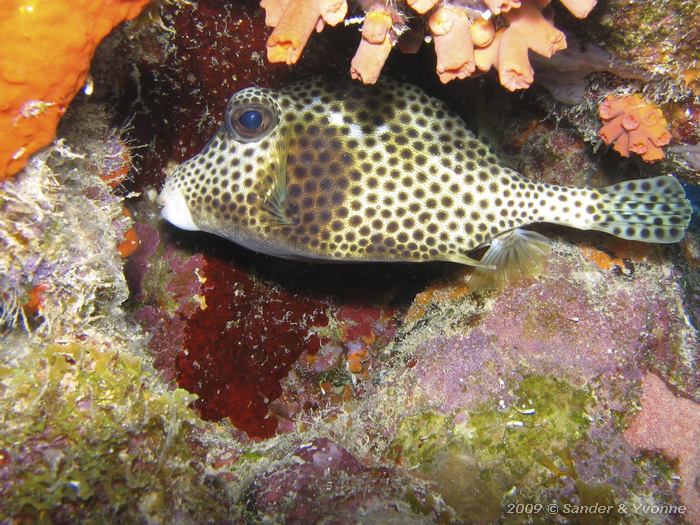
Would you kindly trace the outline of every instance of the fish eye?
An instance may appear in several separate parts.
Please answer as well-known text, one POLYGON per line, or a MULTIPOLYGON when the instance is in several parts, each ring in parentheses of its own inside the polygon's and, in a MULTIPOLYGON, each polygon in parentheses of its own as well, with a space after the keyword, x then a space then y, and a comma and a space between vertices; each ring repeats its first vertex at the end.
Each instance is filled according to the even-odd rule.
POLYGON ((277 122, 276 115, 273 110, 259 103, 253 103, 249 102, 241 105, 230 104, 226 111, 225 120, 225 126, 228 133, 232 138, 240 142, 251 142, 259 140, 268 135, 277 122))
POLYGON ((241 125, 247 129, 251 130, 255 130, 259 128, 263 121, 263 116, 260 111, 255 109, 251 109, 246 111, 240 116, 238 120, 241 125))

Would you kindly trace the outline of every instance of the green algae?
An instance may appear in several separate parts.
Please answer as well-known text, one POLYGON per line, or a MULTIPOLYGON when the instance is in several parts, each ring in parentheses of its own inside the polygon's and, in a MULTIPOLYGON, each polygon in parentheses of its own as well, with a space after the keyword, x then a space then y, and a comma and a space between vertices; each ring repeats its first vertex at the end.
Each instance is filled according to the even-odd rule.
POLYGON ((341 366, 338 366, 322 371, 318 374, 318 384, 329 383, 336 388, 341 388, 347 385, 352 385, 352 377, 345 367, 341 366))
POLYGON ((176 299, 168 290, 167 286, 173 279, 175 273, 169 260, 161 256, 150 258, 142 284, 143 298, 143 304, 154 304, 159 306, 169 314, 173 315, 180 306, 176 299))
POLYGON ((4 507, 10 516, 41 522, 52 522, 58 516, 74 521, 100 522, 117 518, 132 522, 145 517, 152 522, 161 522, 176 508, 196 509, 199 515, 221 515, 221 505, 202 484, 187 441, 189 434, 200 424, 197 415, 188 406, 195 397, 182 389, 157 391, 153 387, 154 378, 141 359, 127 353, 104 349, 85 343, 69 343, 30 348, 30 353, 18 364, 0 366, 0 417, 4 430, 0 438, 0 446, 5 456, 11 458, 14 482, 10 492, 2 494, 4 507))
POLYGON ((697 62, 700 58, 698 54, 698 35, 689 24, 691 20, 695 20, 700 12, 700 8, 697 2, 690 0, 664 0, 653 2, 629 2, 621 0, 612 0, 592 18, 588 26, 591 34, 596 40, 604 42, 606 47, 614 53, 656 73, 672 73, 679 75, 685 70, 697 66, 697 62))
POLYGON ((635 463, 638 466, 640 471, 648 470, 654 472, 668 482, 672 482, 678 475, 678 459, 670 459, 659 453, 654 454, 643 455, 633 459, 635 463))
POLYGON ((424 499, 418 496, 412 489, 408 489, 404 498, 409 507, 414 513, 426 516, 437 515, 436 523, 445 524, 454 523, 454 518, 450 512, 444 508, 444 506, 438 497, 432 494, 427 494, 424 499))
POLYGON ((553 450, 555 455, 551 457, 538 453, 538 461, 552 473, 552 479, 564 479, 568 478, 574 481, 575 498, 565 497, 560 502, 560 509, 565 509, 567 504, 572 508, 604 508, 606 511, 593 512, 585 511, 572 513, 564 511, 569 523, 584 525, 600 525, 619 522, 621 518, 612 486, 602 483, 587 483, 580 479, 569 448, 553 450))
POLYGON ((577 389, 565 382, 548 376, 530 376, 523 379, 515 392, 516 402, 509 410, 502 411, 485 405, 470 413, 468 425, 472 435, 470 443, 475 455, 484 462, 503 465, 510 474, 522 483, 534 482, 541 471, 533 461, 534 451, 550 455, 555 450, 570 446, 585 435, 588 425, 587 408, 592 401, 591 394, 584 389, 577 389))
POLYGON ((411 467, 422 466, 432 462, 436 455, 450 444, 451 438, 448 433, 451 426, 451 419, 435 412, 429 411, 404 418, 401 422, 396 435, 392 443, 392 447, 395 457, 399 457, 411 467))
MULTIPOLYGON (((496 520, 503 515, 504 506, 517 494, 517 503, 540 503, 544 501, 543 491, 560 484, 565 474, 575 475, 575 467, 568 452, 585 437, 590 423, 588 411, 594 400, 588 389, 574 387, 565 381, 544 375, 532 375, 524 378, 514 390, 515 402, 505 409, 492 403, 484 403, 469 412, 469 420, 455 425, 452 417, 429 411, 404 418, 400 424, 393 442, 393 452, 411 468, 417 468, 434 483, 434 488, 464 521, 488 522, 496 520)), ((592 486, 577 482, 577 495, 580 500, 603 504, 611 500, 613 491, 608 485, 592 486)), ((508 516, 506 522, 520 523, 532 518, 525 515, 508 516)))

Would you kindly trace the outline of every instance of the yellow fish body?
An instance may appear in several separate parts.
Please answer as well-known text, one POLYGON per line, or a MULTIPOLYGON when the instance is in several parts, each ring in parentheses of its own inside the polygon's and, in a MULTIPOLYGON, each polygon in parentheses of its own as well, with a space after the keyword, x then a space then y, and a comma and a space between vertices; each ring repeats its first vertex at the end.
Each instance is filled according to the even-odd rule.
POLYGON ((280 257, 341 261, 449 261, 477 266, 471 285, 491 287, 514 275, 535 273, 548 250, 544 236, 518 228, 541 221, 582 229, 604 231, 623 238, 656 243, 674 243, 683 238, 692 210, 678 181, 672 176, 626 182, 598 190, 558 186, 533 181, 504 166, 465 126, 462 120, 439 101, 413 86, 386 79, 371 87, 314 77, 278 91, 251 87, 235 94, 228 103, 223 126, 198 155, 180 165, 168 178, 159 197, 164 218, 180 228, 217 234, 256 251, 280 257), (480 262, 470 258, 469 253, 488 244, 490 248, 480 262))

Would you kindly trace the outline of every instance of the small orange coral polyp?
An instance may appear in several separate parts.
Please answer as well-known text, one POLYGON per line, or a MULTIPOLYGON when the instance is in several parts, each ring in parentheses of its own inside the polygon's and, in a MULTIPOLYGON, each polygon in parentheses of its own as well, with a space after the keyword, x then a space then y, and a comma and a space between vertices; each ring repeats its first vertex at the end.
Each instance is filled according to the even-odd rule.
POLYGON ((27 315, 32 315, 40 312, 43 307, 46 292, 50 290, 50 285, 43 283, 39 283, 30 290, 28 299, 24 306, 24 310, 27 315))
POLYGON ((623 156, 628 157, 630 151, 640 154, 643 160, 653 162, 665 157, 661 146, 669 144, 671 137, 667 123, 660 108, 653 104, 645 103, 641 96, 635 94, 619 98, 609 95, 599 108, 599 115, 605 123, 599 131, 599 135, 606 144, 614 144, 614 149, 623 156))
POLYGON ((136 17, 151 0, 0 0, 0 137, 0 180, 15 174, 25 166, 30 155, 51 143, 54 137, 57 124, 72 99, 85 82, 93 54, 100 41, 120 22, 136 17))
MULTIPOLYGON (((134 227, 131 227, 125 232, 123 237, 117 248, 122 258, 126 258, 133 254, 140 245, 140 240, 134 227)), ((126 207, 123 206, 122 215, 130 219, 131 215, 129 211, 126 207)))
POLYGON ((369 355, 368 350, 364 347, 360 348, 360 349, 349 352, 347 356, 347 367, 350 372, 357 374, 363 371, 369 355))

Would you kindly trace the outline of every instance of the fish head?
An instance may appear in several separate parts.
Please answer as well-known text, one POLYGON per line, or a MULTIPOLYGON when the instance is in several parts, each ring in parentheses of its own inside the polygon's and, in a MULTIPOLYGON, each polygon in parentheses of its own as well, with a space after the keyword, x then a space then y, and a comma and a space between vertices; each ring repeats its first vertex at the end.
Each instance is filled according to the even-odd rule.
POLYGON ((280 94, 272 90, 261 88, 248 88, 234 94, 230 99, 225 111, 223 124, 200 153, 179 165, 167 178, 157 200, 162 207, 161 215, 165 220, 182 229, 193 231, 207 231, 245 244, 245 238, 251 235, 248 231, 250 209, 256 209, 269 191, 280 171, 286 169, 283 165, 286 156, 287 132, 280 103, 280 94))
MULTIPOLYGON (((446 118, 458 140, 466 140, 469 132, 458 128, 461 121, 449 116, 444 107, 414 87, 386 79, 370 87, 322 77, 309 77, 277 91, 250 88, 234 94, 227 107, 223 124, 201 153, 181 165, 167 180, 159 198, 164 218, 180 228, 211 232, 258 252, 289 258, 336 260, 386 260, 389 249, 403 242, 402 254, 417 250, 407 237, 415 232, 401 232, 399 218, 412 214, 407 223, 420 227, 421 198, 434 209, 429 191, 435 194, 434 186, 445 183, 437 173, 448 164, 432 162, 439 152, 439 140, 449 140, 448 129, 440 132, 446 118)), ((423 239, 423 232, 416 232, 416 240, 423 239)))

